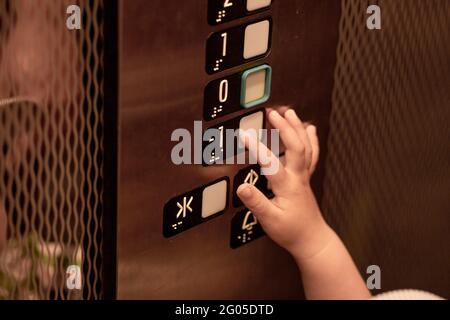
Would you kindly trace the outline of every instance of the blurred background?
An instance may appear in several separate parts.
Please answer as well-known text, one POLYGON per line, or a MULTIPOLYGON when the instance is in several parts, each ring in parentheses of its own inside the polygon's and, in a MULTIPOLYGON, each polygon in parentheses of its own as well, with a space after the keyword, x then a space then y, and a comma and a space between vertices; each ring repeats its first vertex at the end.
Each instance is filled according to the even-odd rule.
POLYGON ((66 7, 74 1, 0 0, 0 299, 53 299, 78 298, 82 296, 81 290, 66 291, 66 270, 69 265, 83 266, 86 277, 86 298, 99 298, 101 290, 99 281, 102 205, 102 150, 103 96, 102 77, 103 69, 102 1, 88 1, 78 2, 83 11, 83 32, 69 33, 66 27, 66 7))

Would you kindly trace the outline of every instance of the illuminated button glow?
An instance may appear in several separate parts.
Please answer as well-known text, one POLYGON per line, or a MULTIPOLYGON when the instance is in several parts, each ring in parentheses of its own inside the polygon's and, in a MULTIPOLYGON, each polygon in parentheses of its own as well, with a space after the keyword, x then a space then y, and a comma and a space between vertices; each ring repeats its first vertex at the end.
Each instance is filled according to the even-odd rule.
POLYGON ((242 107, 246 108, 250 108, 263 103, 267 101, 270 97, 271 85, 271 78, 272 70, 270 66, 266 65, 263 65, 250 69, 246 71, 242 74, 241 87, 241 98, 240 102, 242 107))
POLYGON ((260 70, 249 75, 246 80, 246 85, 245 98, 244 100, 246 104, 253 101, 257 100, 263 97, 264 93, 265 84, 266 72, 265 70, 260 70))
POLYGON ((207 187, 203 190, 202 197, 202 218, 206 218, 225 210, 227 202, 227 182, 228 181, 224 180, 217 183, 207 187))
POLYGON ((260 22, 252 24, 247 26, 245 30, 244 43, 244 50, 243 55, 244 59, 249 59, 263 54, 267 52, 269 47, 269 43, 270 23, 268 20, 265 20, 260 22))
POLYGON ((261 9, 267 7, 271 5, 271 0, 247 0, 247 11, 253 11, 261 9))

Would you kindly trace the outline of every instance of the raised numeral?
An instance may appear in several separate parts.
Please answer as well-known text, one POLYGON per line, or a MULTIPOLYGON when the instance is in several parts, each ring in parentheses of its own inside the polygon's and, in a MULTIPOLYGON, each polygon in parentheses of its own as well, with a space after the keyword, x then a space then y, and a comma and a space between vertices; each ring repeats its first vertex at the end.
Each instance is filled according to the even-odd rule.
POLYGON ((223 39, 223 43, 222 56, 225 57, 227 52, 227 33, 222 33, 221 36, 223 39))
POLYGON ((229 0, 225 0, 224 3, 224 8, 225 8, 233 6, 233 3, 229 0))
POLYGON ((225 79, 220 82, 219 93, 219 101, 222 103, 226 102, 228 98, 228 81, 229 80, 225 79))

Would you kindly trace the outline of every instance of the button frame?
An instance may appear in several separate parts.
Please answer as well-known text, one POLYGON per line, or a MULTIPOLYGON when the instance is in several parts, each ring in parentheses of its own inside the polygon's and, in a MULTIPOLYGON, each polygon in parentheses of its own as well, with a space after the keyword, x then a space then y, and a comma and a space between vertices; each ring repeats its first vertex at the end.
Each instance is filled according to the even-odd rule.
POLYGON ((268 101, 270 97, 271 93, 272 73, 272 67, 267 64, 264 64, 259 66, 249 69, 243 72, 241 78, 241 84, 240 103, 243 108, 248 109, 264 103, 268 101), (258 72, 263 70, 267 71, 266 72, 265 77, 265 83, 264 94, 261 98, 245 103, 247 78, 253 73, 258 72))

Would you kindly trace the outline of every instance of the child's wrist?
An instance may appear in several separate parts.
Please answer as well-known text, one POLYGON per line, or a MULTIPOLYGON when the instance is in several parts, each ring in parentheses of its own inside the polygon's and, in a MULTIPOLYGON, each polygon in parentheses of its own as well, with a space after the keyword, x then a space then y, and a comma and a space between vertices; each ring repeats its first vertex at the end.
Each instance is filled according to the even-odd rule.
POLYGON ((312 259, 325 249, 333 239, 334 232, 323 219, 321 216, 316 223, 309 228, 308 232, 301 237, 299 239, 295 246, 290 250, 289 250, 292 255, 299 265, 308 260, 312 259))

